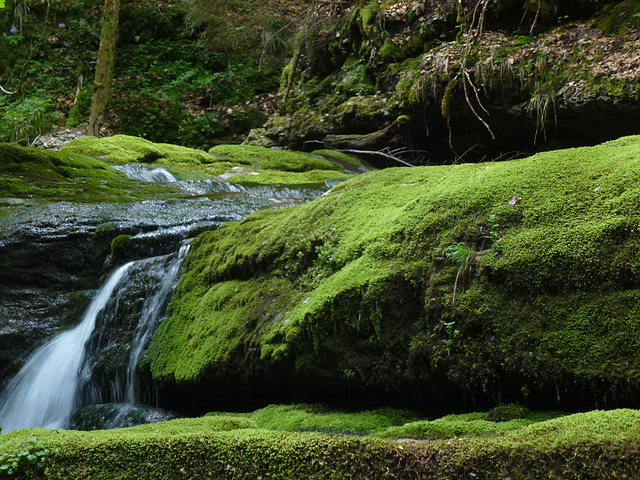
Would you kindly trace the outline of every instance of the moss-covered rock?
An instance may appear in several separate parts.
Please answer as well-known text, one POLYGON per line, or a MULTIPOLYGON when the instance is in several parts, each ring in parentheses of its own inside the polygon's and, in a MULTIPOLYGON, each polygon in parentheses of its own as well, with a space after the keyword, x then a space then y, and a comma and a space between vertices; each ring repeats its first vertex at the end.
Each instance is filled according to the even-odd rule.
POLYGON ((376 402, 387 400, 416 404, 518 401, 592 406, 606 401, 634 402, 640 392, 637 345, 639 284, 638 175, 640 168, 640 137, 626 137, 597 147, 566 150, 509 162, 451 166, 389 169, 363 175, 335 187, 328 195, 308 204, 279 211, 264 211, 195 239, 169 317, 155 335, 150 357, 153 375, 167 393, 194 392, 193 401, 243 399, 248 391, 310 399, 376 402))
POLYGON ((15 144, 3 143, 0 147, 0 195, 9 204, 6 198, 60 200, 86 202, 129 201, 175 195, 176 191, 170 188, 159 189, 152 185, 140 185, 109 166, 103 161, 70 151, 60 152, 51 152, 33 148, 21 147, 15 144))
POLYGON ((120 165, 135 163, 163 163, 197 165, 210 163, 214 160, 205 152, 200 150, 168 144, 154 143, 143 138, 124 135, 114 135, 116 136, 98 138, 91 136, 79 138, 62 147, 61 151, 75 152, 101 159, 111 164, 120 165))
POLYGON ((640 414, 631 409, 573 415, 525 426, 497 437, 470 438, 466 436, 430 442, 400 442, 366 437, 264 430, 255 427, 255 422, 235 416, 215 416, 178 420, 123 429, 90 432, 33 430, 12 431, 0 437, 0 468, 17 461, 12 473, 17 478, 66 478, 99 480, 118 479, 212 478, 239 479, 269 478, 292 479, 341 479, 426 478, 440 480, 456 478, 516 478, 539 479, 590 478, 594 479, 633 478, 640 467, 638 459, 640 414), (29 462, 27 457, 31 451, 41 462, 29 462))

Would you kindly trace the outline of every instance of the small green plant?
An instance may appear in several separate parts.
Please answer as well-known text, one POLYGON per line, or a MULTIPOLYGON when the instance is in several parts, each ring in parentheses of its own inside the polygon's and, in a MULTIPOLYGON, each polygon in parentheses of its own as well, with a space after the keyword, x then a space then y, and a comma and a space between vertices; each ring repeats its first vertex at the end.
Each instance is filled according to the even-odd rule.
POLYGON ((556 128, 557 126, 557 121, 556 98, 555 93, 541 90, 537 90, 532 95, 530 101, 530 106, 536 115, 536 130, 534 138, 534 146, 537 142, 538 134, 542 132, 545 143, 547 139, 546 124, 548 120, 549 112, 549 107, 551 107, 553 112, 556 128))
POLYGON ((455 321, 451 322, 444 322, 445 333, 447 337, 442 341, 447 347, 447 353, 450 353, 450 349, 452 345, 454 340, 459 336, 460 332, 459 330, 454 328, 455 321))
POLYGON ((0 456, 0 478, 3 477, 13 476, 17 477, 22 475, 27 470, 33 471, 34 470, 39 471, 45 468, 46 451, 43 444, 38 441, 37 437, 29 439, 28 446, 25 445, 26 439, 19 445, 19 451, 16 453, 6 453, 0 456))
POLYGON ((28 97, 16 103, 8 105, 0 118, 0 141, 14 141, 25 140, 30 143, 40 134, 49 128, 54 124, 58 117, 57 113, 52 111, 52 107, 50 101, 44 98, 28 97))
POLYGON ((456 264, 459 266, 454 285, 452 304, 455 306, 455 298, 458 284, 463 278, 465 273, 469 267, 473 257, 473 248, 464 242, 458 242, 447 247, 444 252, 444 257, 448 262, 456 264))
POLYGON ((489 215, 488 219, 490 223, 490 229, 485 238, 490 240, 492 246, 497 253, 501 253, 502 251, 501 238, 499 229, 500 225, 496 221, 496 215, 489 215))

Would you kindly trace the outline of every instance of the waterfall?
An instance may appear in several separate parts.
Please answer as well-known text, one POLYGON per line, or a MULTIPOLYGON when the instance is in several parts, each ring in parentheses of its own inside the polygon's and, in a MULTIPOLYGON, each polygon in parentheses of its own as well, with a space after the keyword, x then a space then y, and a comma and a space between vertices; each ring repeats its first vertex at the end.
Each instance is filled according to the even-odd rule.
MULTIPOLYGON (((189 247, 174 251, 180 242, 202 231, 216 228, 224 221, 239 220, 260 209, 298 204, 315 198, 332 185, 324 184, 295 189, 277 186, 245 187, 215 180, 175 180, 164 171, 139 168, 122 168, 125 173, 142 181, 171 182, 172 188, 183 190, 188 197, 115 204, 49 203, 3 217, 0 223, 0 249, 23 249, 25 253, 46 256, 40 250, 28 248, 31 243, 53 245, 45 251, 47 259, 62 248, 55 243, 80 235, 81 239, 72 243, 79 246, 92 231, 132 234, 128 258, 152 257, 134 261, 116 270, 107 280, 76 327, 53 337, 30 355, 21 371, 3 386, 0 396, 0 427, 5 431, 30 427, 91 429, 119 427, 166 419, 171 414, 154 407, 159 403, 144 355, 153 334, 164 315, 165 308, 176 284, 180 268, 189 247)), ((29 298, 15 308, 20 319, 24 308, 36 323, 38 313, 29 298)), ((58 264, 54 270, 57 276, 74 286, 78 281, 58 264)), ((51 288, 42 301, 51 301, 59 293, 70 293, 67 287, 51 288)), ((84 254, 72 259, 71 273, 83 267, 84 258, 93 256, 84 254)), ((36 273, 30 273, 19 280, 28 283, 36 273)), ((0 305, 0 314, 7 304, 6 298, 0 305)), ((58 311, 48 315, 57 320, 58 311)))
POLYGON ((98 292, 85 313, 79 325, 56 336, 39 348, 31 355, 22 369, 9 383, 3 393, 0 403, 0 425, 3 431, 32 427, 57 428, 65 427, 75 406, 79 370, 85 356, 85 345, 95 326, 97 315, 104 307, 116 288, 133 264, 131 261, 113 272, 98 292))
MULTIPOLYGON (((110 386, 111 394, 109 401, 115 401, 120 403, 110 409, 116 413, 108 423, 111 428, 121 426, 128 421, 135 404, 142 402, 144 392, 137 376, 138 367, 141 357, 161 319, 168 299, 177 281, 180 268, 189 248, 188 244, 182 246, 176 254, 129 262, 112 273, 93 299, 78 326, 56 336, 35 351, 29 358, 24 366, 9 383, 0 398, 0 425, 3 431, 34 427, 53 428, 66 428, 74 411, 82 401, 81 390, 93 381, 91 367, 92 355, 96 355, 105 346, 98 341, 98 351, 87 351, 89 339, 98 327, 97 323, 118 317, 119 291, 126 289, 137 273, 153 265, 160 269, 158 273, 160 279, 144 302, 137 324, 134 329, 128 352, 120 373, 110 386), (110 312, 107 304, 113 297, 112 307, 110 312)), ((103 400, 99 394, 94 394, 87 403, 103 400)))
POLYGON ((142 401, 140 389, 136 377, 138 364, 141 356, 157 327, 161 315, 164 311, 165 304, 170 292, 175 285, 180 267, 189 249, 189 245, 183 245, 177 255, 167 267, 165 275, 154 294, 145 301, 140 319, 135 329, 126 364, 126 386, 125 403, 134 404, 142 401))

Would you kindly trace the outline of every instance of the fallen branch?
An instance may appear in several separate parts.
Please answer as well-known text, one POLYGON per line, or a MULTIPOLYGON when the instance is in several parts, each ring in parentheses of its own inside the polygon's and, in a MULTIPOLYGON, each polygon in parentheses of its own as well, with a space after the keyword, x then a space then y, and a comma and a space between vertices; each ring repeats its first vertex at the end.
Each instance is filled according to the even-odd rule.
POLYGON ((396 156, 392 154, 379 151, 368 150, 346 149, 336 149, 336 151, 349 154, 360 155, 365 155, 375 157, 381 157, 394 163, 398 164, 398 166, 414 167, 415 165, 405 161, 396 156))

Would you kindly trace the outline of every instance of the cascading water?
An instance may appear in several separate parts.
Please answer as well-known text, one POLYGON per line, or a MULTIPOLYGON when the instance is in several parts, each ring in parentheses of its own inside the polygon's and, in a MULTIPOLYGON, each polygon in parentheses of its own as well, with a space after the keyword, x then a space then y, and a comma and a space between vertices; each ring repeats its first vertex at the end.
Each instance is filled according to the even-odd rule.
POLYGON ((130 178, 147 182, 175 182, 178 180, 170 173, 162 168, 155 168, 138 165, 131 165, 116 166, 111 167, 122 172, 130 178))
POLYGON ((189 249, 189 244, 181 245, 178 253, 136 261, 124 286, 128 290, 123 299, 113 299, 110 311, 105 311, 105 317, 93 333, 81 374, 80 388, 84 404, 120 403, 135 404, 140 403, 155 404, 155 400, 138 377, 138 366, 141 358, 163 316, 166 305, 178 280, 178 274, 183 261, 189 249), (131 331, 125 338, 121 338, 123 323, 131 323, 131 331), (140 308, 131 307, 141 295, 146 299, 140 308), (104 375, 105 364, 117 364, 115 374, 112 368, 106 368, 111 374, 104 375), (125 311, 127 306, 117 307, 120 302, 129 303, 130 312, 125 311), (134 300, 128 299, 127 295, 133 296, 134 300))
POLYGON ((81 371, 78 392, 81 406, 89 405, 74 413, 71 426, 79 429, 114 428, 147 422, 165 414, 142 404, 153 405, 157 403, 148 383, 140 379, 138 369, 141 358, 163 316, 166 305, 177 282, 179 270, 189 249, 189 244, 183 244, 177 253, 135 261, 129 275, 123 282, 123 288, 128 290, 121 298, 113 299, 111 309, 107 308, 103 313, 103 318, 96 327, 81 371), (146 295, 142 308, 131 316, 131 312, 123 312, 125 306, 119 304, 126 301, 127 294, 137 297, 137 293, 146 295), (132 331, 128 340, 114 339, 114 326, 127 323, 129 318, 132 323, 132 331), (120 366, 113 377, 104 374, 104 363, 116 363, 120 366), (142 283, 147 288, 138 291, 142 283), (126 347, 124 354, 120 347, 126 347))
POLYGON ((30 427, 57 428, 65 427, 75 407, 78 377, 78 373, 85 355, 85 345, 94 328, 97 315, 104 307, 118 285, 134 262, 129 262, 112 273, 96 295, 78 326, 55 337, 34 352, 20 371, 6 387, 0 406, 0 425, 4 431, 30 427))
POLYGON ((137 370, 141 356, 157 327, 170 292, 175 285, 181 265, 189 249, 189 245, 183 245, 176 256, 166 269, 166 273, 155 293, 145 301, 141 317, 135 330, 126 364, 126 388, 125 403, 134 404, 142 401, 140 387, 137 381, 137 370))
MULTIPOLYGON (((129 351, 120 376, 109 386, 113 397, 107 400, 123 403, 116 408, 116 415, 109 425, 115 427, 123 424, 136 403, 141 402, 143 393, 137 378, 137 369, 142 355, 161 319, 168 297, 176 283, 180 267, 189 249, 189 245, 183 245, 177 254, 130 262, 115 271, 98 292, 78 326, 55 337, 34 352, 22 369, 6 387, 0 405, 0 425, 4 431, 30 427, 57 428, 66 428, 73 412, 82 402, 79 393, 83 385, 91 381, 90 363, 92 358, 87 358, 87 343, 94 331, 99 314, 103 314, 109 300, 115 300, 115 308, 107 316, 118 316, 118 286, 124 289, 136 268, 146 264, 160 264, 158 274, 160 281, 152 293, 145 301, 129 347, 129 351)), ((88 399, 94 403, 103 400, 95 394, 88 399)))

